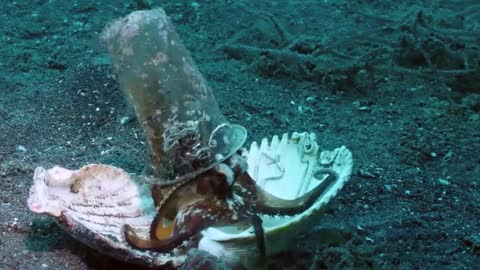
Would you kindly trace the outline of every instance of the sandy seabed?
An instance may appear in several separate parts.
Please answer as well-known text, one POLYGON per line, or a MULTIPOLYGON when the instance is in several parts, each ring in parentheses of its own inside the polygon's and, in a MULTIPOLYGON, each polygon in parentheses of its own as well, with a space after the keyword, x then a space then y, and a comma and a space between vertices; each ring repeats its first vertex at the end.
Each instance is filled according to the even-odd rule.
MULTIPOLYGON (((355 164, 354 172, 349 182, 309 234, 299 235, 290 252, 269 259, 269 269, 474 269, 480 265, 480 190, 480 49, 479 44, 480 6, 474 1, 392 1, 243 1, 166 1, 162 4, 213 90, 224 113, 232 122, 241 123, 249 130, 249 142, 285 132, 306 131, 316 132, 321 149, 331 149, 345 144, 352 152, 355 164)), ((29 213, 26 203, 34 169, 38 166, 78 168, 88 163, 112 164, 131 172, 141 172, 147 156, 141 129, 135 120, 121 124, 122 117, 135 117, 119 90, 107 55, 97 38, 105 24, 134 10, 148 7, 148 1, 118 1, 115 5, 89 0, 67 2, 58 1, 5 1, 1 3, 0 93, 0 269, 129 269, 133 266, 102 256, 66 235, 51 219, 29 213)))

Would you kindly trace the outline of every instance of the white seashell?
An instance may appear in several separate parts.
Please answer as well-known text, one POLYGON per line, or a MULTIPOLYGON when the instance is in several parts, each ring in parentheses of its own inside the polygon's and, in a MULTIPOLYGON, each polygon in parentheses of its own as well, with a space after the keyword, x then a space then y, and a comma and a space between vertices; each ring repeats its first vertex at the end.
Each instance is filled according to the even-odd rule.
MULTIPOLYGON (((245 154, 248 162, 248 173, 263 189, 276 196, 285 199, 296 199, 314 188, 323 180, 325 176, 314 174, 320 168, 331 168, 339 175, 338 179, 310 208, 301 214, 294 216, 261 216, 265 232, 267 255, 271 255, 291 248, 293 242, 298 235, 307 231, 318 218, 324 207, 338 192, 347 181, 351 173, 353 164, 351 152, 343 146, 332 151, 319 152, 319 147, 314 133, 293 133, 290 139, 286 133, 279 142, 277 135, 273 137, 270 143, 264 138, 259 146, 254 142, 245 154)), ((257 255, 255 235, 252 227, 246 229, 235 226, 226 226, 224 227, 209 228, 202 232, 203 236, 199 243, 199 249, 207 251, 214 255, 232 262, 240 262, 246 265, 254 261, 257 255)))
POLYGON ((40 167, 35 170, 34 177, 34 183, 30 190, 28 205, 31 211, 42 214, 47 214, 56 217, 62 227, 80 241, 100 251, 118 259, 149 266, 161 266, 167 264, 174 266, 180 265, 186 260, 186 255, 179 252, 168 254, 160 254, 153 252, 133 250, 125 241, 122 230, 124 224, 130 224, 140 236, 147 237, 151 222, 155 214, 154 204, 147 186, 136 181, 127 173, 121 169, 107 165, 91 164, 74 171, 59 167, 46 170, 40 167))

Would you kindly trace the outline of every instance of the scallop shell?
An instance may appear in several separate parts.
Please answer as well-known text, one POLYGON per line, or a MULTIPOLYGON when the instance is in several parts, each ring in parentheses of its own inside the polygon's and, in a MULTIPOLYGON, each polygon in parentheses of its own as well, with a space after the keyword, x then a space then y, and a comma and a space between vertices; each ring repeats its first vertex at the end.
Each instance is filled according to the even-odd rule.
MULTIPOLYGON (((310 191, 325 179, 326 175, 316 175, 316 171, 320 168, 331 168, 339 175, 338 179, 309 209, 298 215, 292 216, 261 216, 265 233, 265 238, 267 255, 271 255, 288 249, 295 245, 295 240, 299 235, 308 231, 314 223, 318 221, 320 215, 329 201, 335 196, 348 180, 351 173, 353 164, 351 152, 343 146, 332 151, 320 151, 314 133, 293 133, 291 137, 284 133, 280 140, 276 135, 269 141, 264 138, 259 146, 255 141, 245 153, 249 167, 248 172, 258 185, 272 194, 283 199, 295 199, 310 191)), ((240 259, 245 266, 254 261, 257 254, 255 235, 252 227, 246 229, 235 226, 224 226, 226 227, 209 228, 202 232, 203 236, 199 243, 199 249, 207 251, 212 254, 231 262, 238 262, 240 259)))
POLYGON ((124 224, 128 224, 135 228, 137 234, 143 237, 148 237, 149 228, 155 214, 155 208, 147 185, 142 183, 121 169, 112 166, 97 164, 91 164, 74 171, 59 167, 47 170, 41 167, 37 168, 34 173, 34 183, 30 190, 28 205, 32 212, 49 215, 55 217, 61 226, 74 237, 89 246, 115 258, 133 263, 154 267, 168 265, 176 267, 185 262, 186 254, 179 249, 171 253, 163 254, 132 249, 124 239, 122 229, 124 224))
MULTIPOLYGON (((147 238, 150 224, 155 214, 155 210, 147 182, 139 176, 131 175, 119 168, 98 164, 91 164, 74 171, 59 167, 47 170, 40 167, 35 170, 33 183, 27 204, 32 212, 54 216, 64 229, 80 241, 103 253, 124 261, 154 267, 166 265, 177 267, 185 262, 189 249, 196 247, 231 262, 248 264, 257 255, 253 229, 240 230, 235 226, 228 226, 220 228, 210 228, 202 232, 201 242, 187 241, 170 253, 159 253, 135 250, 126 243, 122 230, 124 224, 130 224, 139 236, 147 238), (240 257, 246 261, 240 262, 240 257)), ((314 133, 293 133, 290 137, 285 133, 280 140, 276 135, 271 140, 263 139, 259 146, 255 141, 245 153, 249 167, 248 172, 258 184, 272 194, 285 199, 292 199, 302 195, 310 190, 323 180, 325 176, 316 174, 318 167, 331 168, 339 174, 338 180, 304 213, 292 217, 278 216, 262 216, 266 237, 267 253, 272 254, 287 249, 297 235, 307 230, 311 224, 317 220, 316 216, 344 185, 352 171, 352 158, 350 152, 344 146, 331 151, 320 152, 314 133)))

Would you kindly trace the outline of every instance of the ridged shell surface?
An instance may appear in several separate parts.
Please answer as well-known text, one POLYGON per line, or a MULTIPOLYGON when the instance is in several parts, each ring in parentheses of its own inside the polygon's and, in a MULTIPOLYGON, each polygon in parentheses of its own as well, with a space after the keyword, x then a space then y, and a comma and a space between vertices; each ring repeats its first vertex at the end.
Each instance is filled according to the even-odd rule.
POLYGON ((104 253, 122 260, 149 266, 159 266, 167 264, 176 265, 183 264, 186 255, 175 253, 162 254, 140 251, 133 249, 125 242, 122 231, 123 225, 128 224, 133 227, 138 234, 143 237, 148 237, 149 227, 155 213, 151 196, 148 187, 133 179, 133 176, 118 168, 112 166, 96 164, 90 164, 78 170, 73 170, 57 167, 47 170, 41 167, 36 169, 34 175, 34 183, 31 188, 28 203, 30 210, 35 213, 46 214, 56 217, 58 222, 68 232, 80 241, 104 253))

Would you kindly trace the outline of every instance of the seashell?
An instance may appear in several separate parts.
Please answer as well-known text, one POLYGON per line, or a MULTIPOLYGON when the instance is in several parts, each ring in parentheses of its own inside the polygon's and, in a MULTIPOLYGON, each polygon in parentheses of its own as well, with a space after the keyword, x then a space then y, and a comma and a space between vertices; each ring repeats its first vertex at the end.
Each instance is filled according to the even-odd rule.
MULTIPOLYGON (((270 141, 263 139, 260 145, 253 141, 249 150, 244 153, 248 163, 248 173, 263 189, 276 196, 285 199, 294 199, 299 197, 311 190, 327 176, 315 174, 319 168, 332 168, 338 175, 338 179, 309 209, 298 215, 292 216, 261 216, 265 233, 265 239, 267 255, 272 255, 289 249, 297 236, 307 232, 318 219, 328 202, 334 197, 347 181, 351 173, 353 164, 351 152, 343 146, 332 151, 320 151, 314 133, 293 133, 291 137, 284 133, 280 140, 276 135, 270 141)), ((203 236, 199 243, 199 248, 231 262, 240 262, 246 265, 254 262, 257 255, 255 236, 253 228, 243 228, 234 225, 221 227, 209 228, 201 232, 203 236)))
POLYGON ((186 251, 179 249, 167 254, 159 254, 154 252, 133 250, 124 240, 122 229, 124 224, 130 224, 138 234, 147 237, 152 220, 156 213, 148 186, 121 169, 112 166, 97 164, 93 164, 82 167, 78 170, 73 170, 57 167, 47 170, 41 167, 37 168, 34 173, 34 183, 30 190, 28 205, 32 212, 53 216, 64 229, 74 237, 85 244, 117 259, 152 267, 168 265, 176 267, 184 263, 186 256, 186 251))
MULTIPOLYGON (((126 243, 122 231, 125 224, 130 225, 140 237, 148 238, 150 225, 156 212, 151 195, 149 185, 145 179, 128 173, 119 168, 98 164, 91 164, 74 171, 58 167, 47 170, 40 167, 35 170, 33 183, 28 201, 29 208, 32 212, 53 216, 64 229, 78 240, 105 254, 124 261, 152 267, 168 265, 178 267, 185 262, 189 250, 196 247, 231 262, 247 265, 257 257, 256 244, 252 228, 240 228, 234 225, 207 229, 202 232, 201 239, 187 241, 170 253, 159 253, 134 249, 126 243)), ((314 133, 294 133, 289 137, 286 133, 281 138, 274 136, 271 140, 263 139, 259 146, 255 141, 244 153, 248 166, 248 173, 261 187, 270 193, 284 199, 293 199, 303 195, 324 180, 325 176, 317 172, 319 168, 330 168, 337 172, 339 177, 307 211, 295 216, 261 216, 265 232, 267 250, 267 254, 273 254, 288 249, 295 237, 308 230, 318 218, 327 203, 334 197, 347 181, 352 169, 352 157, 350 151, 343 146, 332 151, 320 151, 314 133)))

